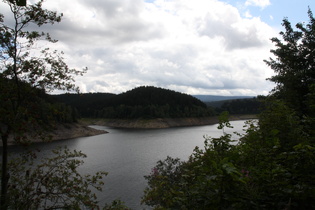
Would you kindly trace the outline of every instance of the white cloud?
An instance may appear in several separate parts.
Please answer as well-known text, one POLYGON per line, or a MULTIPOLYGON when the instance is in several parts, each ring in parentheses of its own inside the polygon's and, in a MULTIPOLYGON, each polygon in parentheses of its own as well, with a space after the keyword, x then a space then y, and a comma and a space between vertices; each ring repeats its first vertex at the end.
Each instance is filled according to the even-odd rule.
POLYGON ((246 18, 252 18, 253 17, 250 12, 251 11, 247 10, 244 15, 246 18))
MULTIPOLYGON (((271 27, 262 22, 259 18, 242 18, 237 8, 217 0, 157 0, 150 3, 140 0, 110 0, 106 1, 96 0, 76 0, 70 1, 56 0, 47 2, 47 7, 64 13, 64 19, 60 24, 47 27, 53 37, 61 41, 55 46, 65 52, 69 66, 79 68, 87 66, 89 70, 84 77, 77 77, 76 81, 83 92, 106 92, 119 93, 141 85, 153 85, 192 94, 241 95, 250 95, 265 94, 273 88, 265 79, 271 72, 262 60, 270 57, 269 50, 272 46, 269 39, 276 35, 271 27)), ((259 6, 266 6, 269 1, 252 1, 248 3, 259 6)))
POLYGON ((270 0, 246 0, 245 5, 248 6, 257 6, 263 8, 267 7, 267 6, 271 5, 270 0))

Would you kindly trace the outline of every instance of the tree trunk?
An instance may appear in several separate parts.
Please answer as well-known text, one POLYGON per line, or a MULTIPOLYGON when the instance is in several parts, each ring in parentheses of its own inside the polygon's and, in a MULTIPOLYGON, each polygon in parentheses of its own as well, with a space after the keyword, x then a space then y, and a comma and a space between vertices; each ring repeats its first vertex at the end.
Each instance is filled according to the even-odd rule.
POLYGON ((3 145, 2 148, 2 162, 1 181, 1 204, 0 202, 1 208, 3 210, 7 210, 8 206, 7 205, 7 190, 8 186, 9 176, 7 168, 8 160, 8 137, 9 132, 7 130, 1 137, 3 145))

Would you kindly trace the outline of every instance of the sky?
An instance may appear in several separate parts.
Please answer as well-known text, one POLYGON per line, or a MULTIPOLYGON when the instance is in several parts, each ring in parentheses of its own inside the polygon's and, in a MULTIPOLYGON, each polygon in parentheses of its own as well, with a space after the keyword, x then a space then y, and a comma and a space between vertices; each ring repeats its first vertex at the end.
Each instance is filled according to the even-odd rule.
MULTIPOLYGON (((275 85, 265 79, 273 75, 273 71, 262 61, 272 56, 270 51, 274 46, 270 39, 274 37, 280 37, 279 32, 283 29, 281 25, 283 18, 287 17, 290 22, 294 25, 299 22, 308 22, 307 12, 309 7, 315 12, 315 0, 309 0, 142 0, 46 0, 43 7, 63 13, 63 19, 61 23, 41 28, 48 31, 52 37, 59 40, 53 47, 64 52, 66 61, 71 68, 81 69, 87 67, 88 71, 84 76, 74 78, 82 93, 93 92, 121 93, 143 85, 160 87, 195 95, 199 94, 233 96, 248 96, 267 95, 275 85)), ((1 2, 0 7, 6 18, 9 18, 8 8, 1 2)), ((36 0, 27 0, 30 4, 36 0)))

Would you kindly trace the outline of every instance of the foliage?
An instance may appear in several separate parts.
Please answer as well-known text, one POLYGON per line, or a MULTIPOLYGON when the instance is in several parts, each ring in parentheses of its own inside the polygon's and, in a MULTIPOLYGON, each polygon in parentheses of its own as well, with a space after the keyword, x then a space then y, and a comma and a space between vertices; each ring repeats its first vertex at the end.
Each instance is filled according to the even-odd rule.
MULTIPOLYGON (((78 90, 74 84, 74 76, 83 74, 86 69, 79 71, 68 67, 63 58, 63 52, 53 51, 46 47, 57 42, 57 40, 52 39, 48 33, 36 31, 36 27, 60 22, 62 15, 42 8, 43 0, 33 4, 24 5, 25 1, 2 0, 12 11, 12 21, 4 22, 4 16, 0 13, 0 120, 0 131, 2 143, 1 192, 1 209, 80 209, 84 208, 99 209, 93 189, 101 191, 103 184, 102 180, 106 173, 98 172, 93 175, 81 175, 77 169, 83 162, 86 155, 79 151, 59 150, 52 151, 55 157, 42 159, 40 163, 35 164, 36 153, 30 152, 19 158, 8 161, 8 150, 7 146, 9 137, 13 135, 16 143, 27 143, 33 136, 47 138, 42 131, 57 123, 75 122, 77 115, 76 111, 69 106, 61 103, 57 103, 45 93, 54 89, 68 90, 78 90)), ((103 209, 125 209, 122 201, 115 201, 110 205, 106 205, 103 209)))
POLYGON ((46 10, 42 8, 43 0, 38 1, 37 3, 22 7, 16 5, 14 1, 3 0, 11 10, 12 14, 12 21, 4 21, 4 16, 0 13, 0 78, 1 84, 0 125, 0 129, 2 140, 7 138, 8 134, 18 134, 25 133, 26 130, 39 130, 41 125, 53 123, 53 121, 64 122, 70 122, 75 121, 75 111, 69 108, 50 101, 44 93, 53 89, 70 90, 76 89, 74 82, 74 76, 82 74, 86 70, 80 71, 69 68, 62 57, 63 53, 51 50, 47 47, 50 43, 55 44, 57 40, 52 39, 48 33, 40 32, 35 29, 47 24, 52 24, 60 22, 62 16, 52 11, 46 10), (72 117, 64 116, 66 111, 70 111, 72 117), (41 48, 39 43, 45 43, 46 48, 41 48), (30 32, 28 29, 34 29, 30 32))
MULTIPOLYGON (((315 209, 315 141, 314 132, 315 128, 314 113, 314 56, 313 58, 315 21, 309 9, 310 23, 305 26, 301 24, 297 24, 298 31, 294 31, 286 18, 283 24, 287 32, 281 32, 285 44, 276 37, 271 40, 276 43, 277 49, 271 51, 277 56, 266 63, 277 73, 270 80, 276 82, 277 86, 264 101, 263 110, 259 116, 259 122, 247 122, 244 129, 245 134, 239 136, 238 144, 231 145, 231 136, 225 133, 219 138, 206 138, 204 151, 197 148, 187 161, 182 161, 168 157, 165 161, 160 161, 149 176, 145 176, 149 184, 144 194, 143 202, 157 209, 315 209)), ((226 112, 222 117, 218 129, 224 129, 228 124, 226 112)))
POLYGON ((61 101, 77 108, 83 117, 104 118, 125 118, 129 119, 144 118, 191 117, 201 117, 214 115, 213 109, 209 108, 201 101, 189 95, 165 89, 148 86, 144 87, 139 87, 129 91, 117 95, 105 93, 86 94, 74 95, 70 94, 58 96, 53 96, 61 101))
POLYGON ((94 208, 98 208, 96 196, 92 191, 93 188, 101 192, 103 183, 102 180, 107 173, 103 172, 98 172, 94 175, 81 175, 78 171, 78 167, 83 164, 82 158, 86 158, 86 155, 79 151, 75 150, 71 152, 68 148, 52 150, 54 157, 42 159, 39 164, 34 164, 34 158, 36 157, 36 153, 28 153, 17 160, 12 160, 10 163, 10 178, 8 192, 8 207, 11 209, 49 209, 64 208, 71 209, 94 208))
POLYGON ((70 109, 64 108, 57 104, 48 103, 44 92, 55 88, 65 90, 75 89, 74 82, 74 75, 82 74, 85 71, 79 71, 74 69, 70 69, 64 61, 62 54, 57 51, 52 51, 48 48, 39 49, 38 43, 45 41, 49 43, 55 43, 58 41, 52 39, 48 33, 40 32, 34 29, 36 25, 39 27, 48 24, 60 23, 62 15, 56 13, 42 8, 43 0, 38 2, 24 7, 17 6, 14 1, 3 0, 12 12, 12 21, 4 22, 4 16, 0 13, 0 78, 1 84, 0 125, 1 138, 4 145, 6 144, 8 136, 12 134, 21 134, 28 130, 39 130, 42 125, 49 123, 53 119, 59 121, 71 121, 75 120, 75 113, 70 117, 61 117, 62 113, 70 109), (33 27, 34 31, 26 30, 33 27))
POLYGON ((58 104, 48 103, 45 92, 55 89, 68 90, 77 90, 74 84, 74 76, 83 74, 85 70, 80 71, 69 68, 65 62, 63 57, 63 53, 47 48, 57 42, 47 33, 38 31, 39 27, 60 22, 62 16, 55 12, 43 9, 42 5, 45 0, 40 0, 35 4, 30 3, 25 6, 18 6, 25 4, 21 1, 2 0, 6 6, 10 9, 12 16, 4 16, 0 13, 0 103, 0 130, 2 145, 1 193, 1 209, 7 209, 6 201, 9 199, 7 192, 10 179, 8 164, 8 140, 10 136, 15 136, 14 140, 18 143, 24 143, 28 136, 41 135, 42 130, 46 128, 45 125, 52 123, 56 120, 60 122, 74 120, 75 115, 70 116, 64 116, 64 108, 58 104))
POLYGON ((271 39, 275 43, 276 49, 270 51, 275 55, 275 59, 271 58, 266 63, 274 70, 276 74, 268 79, 276 83, 276 87, 272 92, 272 97, 281 100, 286 106, 294 111, 295 115, 298 119, 299 128, 303 127, 302 136, 312 136, 311 141, 315 142, 314 132, 315 128, 314 95, 315 73, 314 69, 315 69, 314 49, 315 43, 315 20, 312 12, 309 8, 308 12, 309 20, 308 24, 300 23, 296 24, 296 30, 293 29, 290 22, 285 18, 282 25, 285 27, 285 32, 281 32, 282 39, 276 38, 271 39))
MULTIPOLYGON (((261 129, 257 123, 248 121, 245 135, 240 135, 240 142, 233 146, 230 134, 224 134, 219 138, 212 138, 206 137, 204 150, 196 148, 188 161, 182 161, 169 157, 165 160, 160 162, 152 169, 152 173, 145 177, 148 181, 148 186, 144 193, 142 202, 157 209, 285 209, 289 208, 296 209, 313 209, 315 205, 315 185, 314 181, 315 175, 315 146, 307 143, 299 143, 291 147, 287 145, 281 146, 278 135, 279 131, 273 129, 265 136, 265 130, 261 129)), ((223 129, 227 124, 220 124, 219 128, 223 129)), ((294 132, 298 132, 300 128, 296 128, 294 132)))
POLYGON ((246 182, 247 174, 237 165, 237 156, 238 152, 235 145, 232 145, 231 135, 224 132, 224 127, 230 127, 226 114, 221 116, 221 121, 218 128, 223 130, 223 136, 217 138, 205 137, 205 145, 204 150, 196 148, 188 161, 182 161, 169 157, 163 161, 159 161, 157 165, 153 168, 150 175, 145 177, 148 181, 148 187, 145 191, 142 202, 148 205, 153 206, 157 209, 216 209, 220 207, 224 209, 230 207, 239 207, 239 200, 241 200, 241 189, 246 182))
POLYGON ((64 94, 56 95, 51 95, 51 98, 56 101, 66 104, 73 108, 75 108, 78 112, 78 116, 87 118, 89 117, 93 117, 93 118, 98 116, 98 112, 107 106, 108 101, 110 101, 112 97, 116 96, 115 94, 105 93, 87 93, 73 94, 68 93, 64 94))
POLYGON ((216 102, 208 103, 209 106, 215 105, 217 106, 215 110, 219 113, 224 112, 222 111, 227 111, 231 114, 259 114, 262 110, 262 96, 258 96, 257 98, 243 99, 228 100, 226 101, 216 102))
POLYGON ((39 127, 43 125, 47 125, 47 127, 56 123, 67 123, 76 122, 78 115, 76 110, 70 106, 55 101, 50 98, 43 90, 36 88, 31 87, 28 83, 24 82, 20 82, 19 85, 21 89, 20 91, 21 95, 20 100, 22 103, 17 107, 12 107, 12 104, 17 103, 17 98, 14 81, 4 78, 0 78, 0 94, 1 104, 0 109, 1 119, 1 123, 8 125, 15 125, 15 135, 17 135, 17 130, 24 131, 18 133, 25 133, 31 128, 28 126, 39 129, 39 127), (19 122, 11 121, 14 119, 19 122), (19 116, 15 116, 18 112, 19 116))
POLYGON ((0 22, 0 45, 0 57, 2 62, 1 67, 1 74, 6 78, 12 79, 16 81, 26 81, 34 87, 39 87, 46 90, 60 89, 67 90, 71 90, 75 88, 73 75, 81 74, 85 71, 79 71, 74 69, 70 69, 65 62, 63 57, 63 52, 53 51, 48 48, 44 48, 37 50, 36 44, 44 40, 51 43, 55 43, 58 41, 51 38, 49 34, 50 33, 40 32, 36 30, 32 31, 28 31, 27 29, 35 26, 39 27, 44 25, 57 23, 61 21, 62 13, 60 16, 55 12, 43 9, 41 4, 45 1, 41 0, 34 4, 28 4, 28 6, 22 7, 18 6, 13 2, 7 0, 3 0, 11 9, 14 21, 12 25, 8 25, 4 23, 3 15, 1 15, 0 22))
POLYGON ((297 31, 293 29, 288 19, 284 19, 282 24, 285 28, 285 32, 281 32, 282 39, 276 38, 271 38, 277 48, 271 51, 276 57, 264 61, 275 71, 276 75, 272 76, 269 80, 275 82, 276 86, 273 92, 274 95, 289 104, 290 107, 295 109, 299 115, 309 114, 308 106, 306 102, 307 100, 307 96, 315 82, 315 70, 314 72, 315 64, 314 54, 315 38, 315 20, 310 9, 308 10, 309 24, 300 23, 296 24, 297 31))
POLYGON ((129 208, 120 200, 113 200, 111 204, 107 204, 101 209, 106 210, 130 210, 130 208, 129 208))
MULTIPOLYGON (((266 209, 313 209, 315 206, 314 197, 315 199, 314 166, 315 162, 311 159, 315 156, 314 144, 310 144, 305 141, 294 144, 290 138, 290 132, 287 136, 283 133, 275 128, 269 129, 269 133, 263 128, 257 127, 253 127, 248 130, 246 135, 241 138, 240 148, 242 152, 240 158, 242 165, 250 171, 251 176, 249 192, 245 191, 248 195, 252 195, 249 200, 256 206, 266 209), (284 140, 287 139, 288 145, 284 140), (281 138, 279 134, 283 135, 281 138)), ((300 132, 300 127, 295 128, 289 128, 295 130, 292 132, 300 132)))

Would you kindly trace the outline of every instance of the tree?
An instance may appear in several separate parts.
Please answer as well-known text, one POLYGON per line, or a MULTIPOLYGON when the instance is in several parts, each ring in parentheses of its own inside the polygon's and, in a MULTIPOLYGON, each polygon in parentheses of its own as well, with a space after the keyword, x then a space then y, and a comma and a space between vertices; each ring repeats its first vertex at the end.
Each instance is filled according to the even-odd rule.
MULTIPOLYGON (((314 107, 315 97, 314 72, 315 21, 309 9, 310 22, 306 26, 297 23, 298 32, 293 30, 289 21, 284 19, 285 32, 280 32, 284 39, 273 38, 277 48, 271 51, 276 55, 276 59, 266 61, 276 73, 270 80, 276 82, 277 86, 264 101, 264 108, 259 117, 259 121, 246 123, 245 134, 240 135, 238 145, 230 145, 231 140, 229 135, 225 134, 219 138, 211 138, 205 142, 205 150, 196 149, 188 161, 182 162, 177 159, 168 159, 159 162, 150 175, 146 177, 148 185, 142 201, 158 209, 315 209, 315 132, 314 107)), ((223 115, 219 128, 230 126, 223 115)))
POLYGON ((1 182, 1 209, 6 209, 7 192, 9 177, 7 165, 8 165, 8 152, 7 148, 9 137, 13 135, 16 141, 21 141, 24 131, 29 129, 38 130, 42 125, 37 121, 39 117, 35 111, 37 101, 41 99, 38 96, 38 91, 50 91, 54 89, 69 90, 77 90, 74 84, 74 76, 83 74, 86 69, 82 70, 70 69, 63 59, 63 52, 53 51, 48 48, 38 49, 38 45, 34 46, 39 41, 45 41, 49 43, 56 43, 57 40, 52 39, 49 33, 41 32, 34 30, 28 30, 28 28, 40 27, 44 25, 57 23, 61 21, 62 15, 42 8, 43 0, 39 0, 37 3, 24 6, 23 1, 2 0, 10 8, 12 15, 10 21, 5 22, 4 16, 0 13, 0 70, 1 92, 0 117, 1 115, 0 127, 1 139, 3 148, 2 159, 1 182))
POLYGON ((270 39, 275 43, 276 49, 270 51, 275 55, 275 59, 271 58, 264 61, 277 73, 268 80, 275 82, 276 86, 271 93, 271 96, 282 101, 287 106, 294 111, 299 119, 299 124, 302 124, 304 133, 312 137, 314 142, 315 126, 314 97, 315 91, 314 87, 315 81, 315 19, 310 8, 309 8, 308 13, 309 21, 307 24, 301 23, 296 24, 296 29, 294 29, 288 19, 283 19, 284 32, 279 32, 283 39, 275 38, 270 39))
POLYGON ((242 169, 238 163, 238 151, 236 146, 232 144, 231 134, 224 133, 224 128, 231 128, 228 118, 228 113, 224 111, 219 118, 220 122, 218 128, 223 131, 223 135, 218 138, 205 137, 205 145, 204 150, 196 148, 188 161, 181 161, 177 158, 168 157, 163 161, 158 161, 157 165, 152 170, 151 174, 145 177, 148 181, 148 186, 145 191, 142 202, 157 209, 247 209, 244 201, 242 204, 242 191, 246 182, 248 172, 242 169))
POLYGON ((97 190, 101 191, 104 183, 102 182, 103 176, 108 174, 105 172, 98 172, 94 175, 82 175, 77 171, 79 166, 83 164, 83 159, 87 156, 80 151, 75 150, 71 152, 68 148, 59 148, 52 151, 55 156, 48 158, 42 159, 39 164, 35 165, 33 161, 36 156, 36 153, 25 153, 22 157, 14 161, 10 161, 11 175, 10 173, 11 185, 8 191, 8 197, 7 204, 9 208, 16 209, 58 209, 62 208, 73 209, 82 209, 83 207, 91 209, 98 209, 98 203, 96 195, 92 191, 94 187, 97 190))
POLYGON ((270 51, 276 56, 264 61, 277 73, 268 80, 276 83, 276 86, 273 91, 273 95, 287 103, 290 107, 295 109, 300 116, 311 114, 307 102, 307 96, 311 91, 311 85, 315 84, 315 21, 311 9, 308 10, 309 22, 308 24, 300 23, 296 24, 296 30, 292 28, 291 24, 288 19, 284 19, 282 24, 285 28, 285 32, 279 32, 283 39, 275 38, 270 39, 275 43, 276 49, 270 51))

